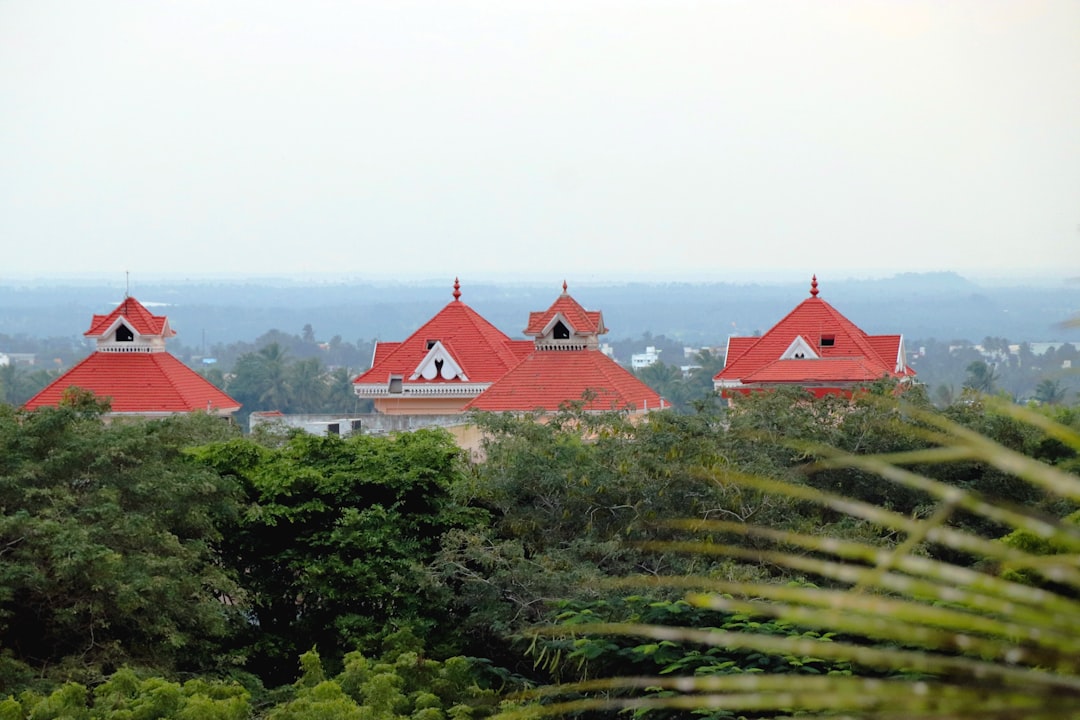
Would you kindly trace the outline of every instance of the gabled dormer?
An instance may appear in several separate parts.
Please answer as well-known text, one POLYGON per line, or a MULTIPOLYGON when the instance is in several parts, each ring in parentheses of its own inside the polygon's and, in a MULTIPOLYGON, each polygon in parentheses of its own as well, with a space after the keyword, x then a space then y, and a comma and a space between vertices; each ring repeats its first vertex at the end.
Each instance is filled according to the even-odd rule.
POLYGON ((782 354, 779 359, 783 360, 814 359, 818 359, 819 355, 815 351, 808 341, 801 335, 796 337, 782 354))
POLYGON ((533 338, 536 350, 595 350, 599 348, 599 335, 606 333, 607 329, 604 325, 600 311, 587 311, 568 294, 565 280, 562 293, 546 311, 530 313, 529 323, 523 334, 533 338))
POLYGON ((165 340, 175 334, 170 327, 166 317, 152 314, 143 305, 133 298, 128 297, 112 312, 106 315, 94 315, 90 328, 84 336, 96 339, 97 351, 114 353, 151 352, 163 352, 165 348, 165 340))
POLYGON ((459 364, 440 340, 426 340, 428 351, 426 355, 417 366, 410 377, 412 381, 422 378, 429 381, 440 379, 449 381, 457 379, 463 382, 470 381, 459 364))

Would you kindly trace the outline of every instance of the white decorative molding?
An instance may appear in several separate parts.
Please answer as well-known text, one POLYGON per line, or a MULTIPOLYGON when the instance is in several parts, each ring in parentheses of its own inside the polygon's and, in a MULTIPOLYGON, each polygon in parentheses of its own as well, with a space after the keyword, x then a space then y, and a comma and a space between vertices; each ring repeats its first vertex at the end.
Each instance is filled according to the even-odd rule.
POLYGON ((804 359, 819 359, 818 355, 810 344, 801 335, 796 337, 780 357, 781 360, 804 359))
POLYGON ((579 334, 577 330, 562 313, 557 311, 545 326, 540 333, 539 337, 547 337, 552 333, 556 325, 560 322, 569 330, 572 336, 578 335, 579 334))
POLYGON ((464 371, 445 347, 440 341, 435 341, 425 358, 420 362, 409 379, 414 382, 420 378, 430 381, 440 377, 444 380, 452 380, 456 378, 464 382, 469 381, 464 371))
POLYGON ((145 335, 140 334, 126 317, 121 315, 109 326, 107 330, 97 337, 97 351, 112 353, 152 353, 165 351, 165 334, 145 335), (122 325, 131 331, 133 336, 132 341, 116 341, 116 331, 122 325))
POLYGON ((489 387, 491 383, 430 383, 424 382, 418 383, 404 382, 400 393, 390 393, 388 383, 373 384, 354 384, 354 393, 359 397, 401 397, 450 398, 475 397, 489 387))
POLYGON ((903 373, 906 369, 907 365, 906 360, 906 350, 903 335, 901 335, 899 340, 895 371, 897 373, 903 373))

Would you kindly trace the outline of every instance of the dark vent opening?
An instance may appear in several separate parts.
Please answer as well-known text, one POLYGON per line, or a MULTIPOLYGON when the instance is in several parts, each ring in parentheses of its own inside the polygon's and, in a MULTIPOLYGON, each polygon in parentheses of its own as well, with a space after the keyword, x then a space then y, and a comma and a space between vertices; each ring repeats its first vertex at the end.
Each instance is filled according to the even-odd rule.
POLYGON ((556 323, 556 324, 553 330, 553 338, 561 340, 570 338, 570 330, 560 321, 556 323))
POLYGON ((835 345, 835 335, 822 335, 820 343, 821 347, 831 347, 835 345))
POLYGON ((121 324, 116 331, 116 341, 121 342, 133 342, 134 338, 134 334, 132 330, 125 325, 121 324))

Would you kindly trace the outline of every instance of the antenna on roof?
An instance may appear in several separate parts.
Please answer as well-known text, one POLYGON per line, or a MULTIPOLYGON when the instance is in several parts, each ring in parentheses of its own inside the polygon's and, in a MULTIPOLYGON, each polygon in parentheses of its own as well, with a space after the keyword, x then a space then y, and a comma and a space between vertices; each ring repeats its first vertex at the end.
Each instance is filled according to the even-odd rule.
POLYGON ((126 284, 125 291, 125 299, 130 298, 130 271, 125 271, 126 284))

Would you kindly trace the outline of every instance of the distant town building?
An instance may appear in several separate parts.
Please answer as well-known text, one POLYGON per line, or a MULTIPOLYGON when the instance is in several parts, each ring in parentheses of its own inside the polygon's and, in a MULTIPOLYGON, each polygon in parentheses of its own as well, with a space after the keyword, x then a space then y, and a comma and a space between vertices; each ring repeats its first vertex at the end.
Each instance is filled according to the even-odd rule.
POLYGON ((636 353, 631 355, 631 365, 632 369, 639 370, 656 364, 659 360, 660 351, 654 346, 647 346, 645 352, 641 353, 636 353))
POLYGON ((133 297, 126 297, 110 314, 93 316, 90 328, 84 335, 97 341, 95 351, 47 386, 23 405, 27 409, 58 405, 67 389, 74 387, 92 392, 95 396, 110 399, 111 415, 155 417, 200 411, 222 416, 231 416, 241 405, 165 350, 165 341, 175 335, 165 316, 154 315, 133 297))
POLYGON ((0 366, 25 365, 31 366, 36 364, 36 355, 31 353, 0 352, 0 366))
POLYGON ((817 396, 831 394, 849 394, 855 389, 884 378, 911 379, 916 373, 907 365, 902 334, 869 336, 820 297, 815 275, 811 283, 810 296, 760 337, 730 337, 725 355, 725 366, 714 378, 714 387, 727 397, 756 390, 787 386, 802 386, 817 396))

